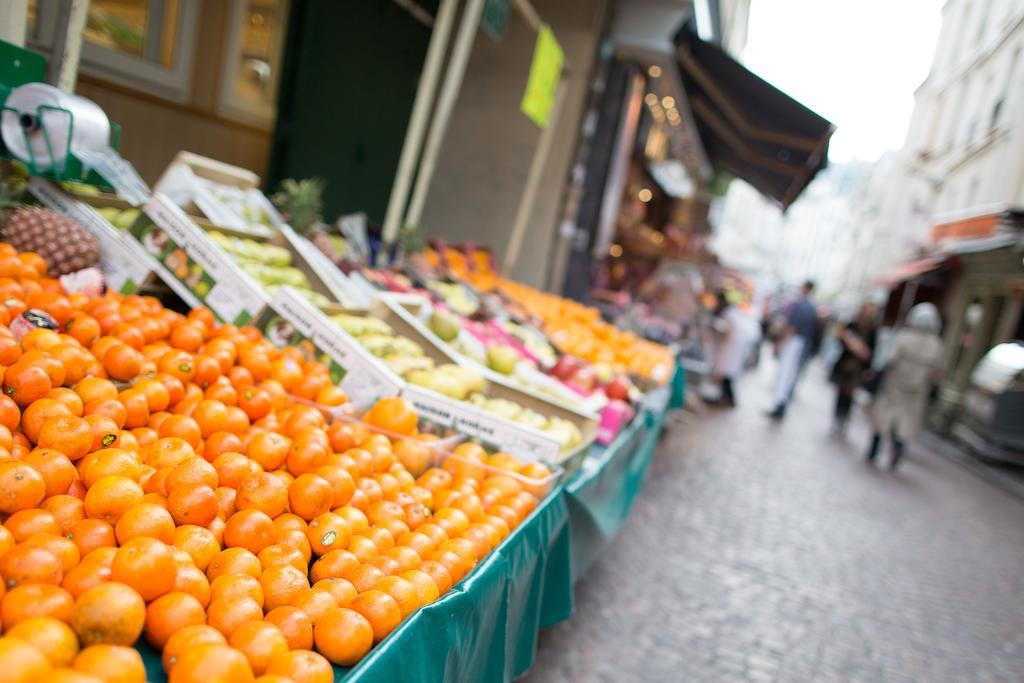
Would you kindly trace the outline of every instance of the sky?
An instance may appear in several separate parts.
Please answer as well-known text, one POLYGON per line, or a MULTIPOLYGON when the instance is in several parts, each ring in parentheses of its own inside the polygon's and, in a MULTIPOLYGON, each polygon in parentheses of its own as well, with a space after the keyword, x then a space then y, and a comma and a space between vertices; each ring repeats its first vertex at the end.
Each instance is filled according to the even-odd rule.
POLYGON ((913 93, 928 74, 940 25, 942 0, 752 0, 748 40, 743 56, 744 66, 837 125, 829 153, 830 161, 874 160, 887 150, 902 147, 914 104, 913 93))

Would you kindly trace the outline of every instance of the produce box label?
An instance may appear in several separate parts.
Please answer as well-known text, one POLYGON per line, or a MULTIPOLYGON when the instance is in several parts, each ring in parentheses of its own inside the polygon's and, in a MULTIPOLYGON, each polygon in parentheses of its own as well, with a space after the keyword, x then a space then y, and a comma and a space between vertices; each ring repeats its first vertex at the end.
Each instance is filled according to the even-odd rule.
POLYGON ((560 445, 556 440, 537 430, 518 424, 481 410, 470 404, 452 399, 413 385, 407 385, 401 396, 409 401, 421 418, 443 426, 452 427, 461 433, 496 447, 515 456, 530 460, 556 461, 560 452, 560 445))
POLYGON ((315 307, 288 286, 283 286, 276 293, 270 305, 276 315, 261 328, 272 342, 280 346, 296 343, 296 339, 309 341, 320 352, 329 358, 333 378, 349 396, 352 401, 358 404, 369 404, 382 397, 399 395, 403 382, 381 364, 315 307))
POLYGON ((183 290, 207 306, 223 321, 242 326, 257 317, 267 303, 259 288, 197 227, 179 207, 158 192, 147 203, 143 213, 151 220, 139 220, 132 228, 132 234, 148 252, 161 263, 160 275, 174 291, 188 301, 183 290))
POLYGON ((29 190, 38 200, 50 208, 71 218, 80 224, 96 237, 101 246, 101 267, 109 288, 123 294, 135 294, 157 269, 156 261, 141 248, 139 244, 113 226, 92 207, 76 199, 49 181, 41 178, 32 178, 29 183, 29 190))

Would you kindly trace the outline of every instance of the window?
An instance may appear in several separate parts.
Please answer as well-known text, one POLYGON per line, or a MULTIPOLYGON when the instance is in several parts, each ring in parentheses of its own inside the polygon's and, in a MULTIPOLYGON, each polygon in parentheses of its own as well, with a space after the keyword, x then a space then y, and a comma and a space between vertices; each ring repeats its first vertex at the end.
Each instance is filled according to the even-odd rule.
POLYGON ((221 113, 250 123, 269 127, 273 123, 276 111, 276 100, 289 4, 287 0, 232 0, 225 64, 221 88, 221 113))
MULTIPOLYGON (((184 100, 188 94, 193 57, 192 45, 199 5, 198 0, 92 0, 89 6, 81 57, 81 72, 112 80, 150 93, 180 101, 184 100)), ((59 0, 32 0, 29 5, 29 43, 46 51, 52 49, 57 28, 60 5, 59 0)))
POLYGON ((1021 52, 1021 48, 1017 47, 1012 56, 999 94, 992 107, 991 116, 989 125, 990 129, 994 129, 999 122, 1000 115, 1013 86, 1014 79, 1016 75, 1016 67, 1020 57, 1021 52))

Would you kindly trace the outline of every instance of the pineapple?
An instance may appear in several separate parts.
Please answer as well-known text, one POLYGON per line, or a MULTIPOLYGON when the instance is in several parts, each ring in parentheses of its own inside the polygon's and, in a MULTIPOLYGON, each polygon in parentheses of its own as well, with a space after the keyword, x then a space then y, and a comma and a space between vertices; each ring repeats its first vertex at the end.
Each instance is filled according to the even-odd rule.
POLYGON ((310 232, 322 222, 324 180, 317 178, 310 178, 297 181, 290 178, 283 181, 278 192, 271 197, 272 201, 282 213, 285 219, 293 229, 302 234, 306 234, 310 232))
POLYGON ((95 237, 75 221, 50 209, 38 206, 23 206, 6 212, 3 227, 3 239, 20 252, 30 251, 38 253, 47 263, 49 276, 56 277, 97 265, 100 259, 100 246, 95 237))

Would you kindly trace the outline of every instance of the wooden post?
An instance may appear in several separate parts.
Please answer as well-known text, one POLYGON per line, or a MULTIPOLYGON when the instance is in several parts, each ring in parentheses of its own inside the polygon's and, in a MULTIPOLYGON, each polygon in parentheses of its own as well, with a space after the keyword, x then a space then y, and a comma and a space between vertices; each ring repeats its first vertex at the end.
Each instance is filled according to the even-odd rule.
POLYGON ((27 13, 28 0, 5 0, 0 3, 0 40, 19 46, 24 46, 26 37, 27 13))
POLYGON ((89 0, 60 0, 61 7, 59 12, 54 36, 53 53, 50 61, 48 79, 51 84, 67 92, 73 92, 76 86, 83 36, 89 9, 89 0))
POLYGON ((437 106, 427 139, 412 196, 405 219, 405 225, 419 226, 421 221, 426 198, 449 121, 461 87, 479 24, 485 0, 469 0, 463 12, 460 28, 455 41, 446 76, 441 88, 437 106))
POLYGON ((526 183, 517 211, 503 260, 502 271, 505 275, 510 277, 518 259, 522 243, 528 230, 531 216, 550 152, 554 142, 560 110, 566 96, 566 80, 563 76, 558 83, 547 126, 542 130, 539 141, 534 153, 526 183))
POLYGON ((420 154, 426 129, 458 4, 458 0, 442 0, 435 20, 422 74, 420 78, 415 99, 382 229, 382 237, 385 244, 389 245, 394 243, 400 231, 400 221, 407 202, 409 191, 420 154))

